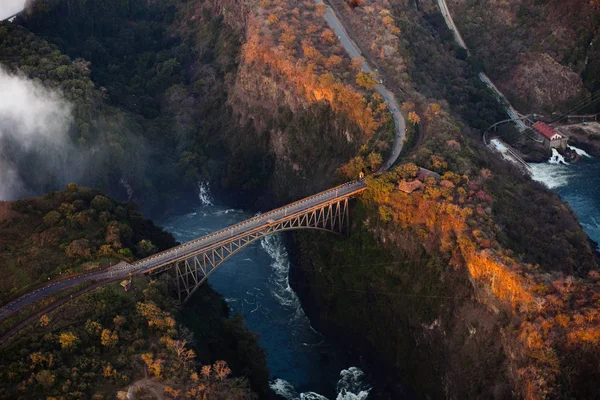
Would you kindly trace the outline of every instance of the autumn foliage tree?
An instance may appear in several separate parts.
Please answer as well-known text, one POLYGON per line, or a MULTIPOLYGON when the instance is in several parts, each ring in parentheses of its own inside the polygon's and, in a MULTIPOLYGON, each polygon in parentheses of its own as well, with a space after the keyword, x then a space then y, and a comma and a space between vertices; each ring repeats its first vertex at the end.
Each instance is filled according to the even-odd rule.
POLYGON ((413 111, 411 111, 410 113, 409 111, 408 118, 409 122, 410 122, 414 125, 416 125, 420 123, 421 121, 421 119, 417 113, 413 111))
POLYGON ((367 73, 367 72, 360 71, 357 75, 356 78, 356 83, 362 87, 366 89, 370 90, 374 89, 377 85, 378 84, 375 78, 375 74, 372 72, 367 73))
POLYGON ((59 342, 60 344, 62 349, 68 350, 72 350, 76 345, 79 339, 77 335, 74 333, 70 331, 66 332, 62 332, 59 336, 59 342))
POLYGON ((116 331, 112 331, 108 329, 104 329, 101 334, 101 344, 106 347, 109 348, 113 348, 117 344, 119 339, 117 334, 116 331))

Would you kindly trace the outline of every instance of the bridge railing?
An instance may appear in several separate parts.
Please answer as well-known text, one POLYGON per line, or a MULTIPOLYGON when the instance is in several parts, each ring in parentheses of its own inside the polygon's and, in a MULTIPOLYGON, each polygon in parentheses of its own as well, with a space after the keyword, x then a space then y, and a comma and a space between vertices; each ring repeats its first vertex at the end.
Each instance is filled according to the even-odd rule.
POLYGON ((251 218, 204 236, 182 244, 138 261, 131 264, 132 267, 136 269, 144 266, 147 262, 164 256, 171 253, 185 248, 191 245, 199 243, 224 234, 248 225, 252 223, 269 217, 283 211, 288 210, 296 206, 333 193, 337 191, 346 189, 353 186, 359 187, 361 183, 364 186, 364 179, 360 180, 351 181, 327 190, 286 205, 263 214, 260 214, 251 218))

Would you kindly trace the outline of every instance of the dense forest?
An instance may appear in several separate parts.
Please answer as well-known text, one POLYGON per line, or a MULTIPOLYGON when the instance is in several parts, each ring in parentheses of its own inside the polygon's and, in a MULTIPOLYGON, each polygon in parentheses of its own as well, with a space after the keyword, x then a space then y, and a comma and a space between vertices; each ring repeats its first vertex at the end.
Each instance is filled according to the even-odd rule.
MULTIPOLYGON (((348 241, 297 234, 293 284, 319 328, 372 356, 373 367, 390 374, 379 382, 402 394, 395 377, 404 376, 421 395, 438 397, 450 392, 460 398, 509 398, 516 393, 525 398, 593 398, 594 388, 588 383, 597 379, 594 367, 600 353, 596 308, 598 297, 598 254, 571 211, 559 198, 506 163, 489 156, 481 143, 481 131, 505 116, 500 106, 476 78, 482 63, 456 46, 441 17, 402 3, 385 10, 385 5, 370 1, 347 4, 333 1, 358 35, 358 40, 407 97, 402 107, 417 114, 424 135, 408 160, 415 164, 404 164, 393 171, 367 180, 369 189, 353 209, 353 231, 348 241), (440 179, 417 177, 418 165, 439 173, 440 179), (389 16, 399 31, 390 36, 379 23, 389 16), (409 195, 399 190, 406 181, 421 189, 409 195)), ((339 170, 345 179, 367 163, 367 159, 354 159, 339 170)))
MULTIPOLYGON (((10 68, 61 92, 74 106, 70 137, 77 146, 76 152, 92 149, 79 182, 105 190, 121 199, 132 199, 140 202, 144 211, 159 212, 196 192, 198 181, 211 181, 216 189, 235 190, 240 194, 228 197, 230 201, 263 208, 275 206, 274 198, 288 200, 319 190, 333 181, 335 169, 365 145, 364 151, 386 153, 393 139, 393 124, 381 97, 357 83, 356 70, 349 70, 351 63, 321 19, 320 9, 312 5, 301 22, 290 25, 273 24, 272 35, 291 39, 282 54, 269 37, 259 37, 226 23, 207 5, 190 1, 149 3, 137 0, 96 2, 43 0, 37 1, 13 24, 5 23, 0 34, 1 62, 10 68), (278 91, 295 93, 295 105, 266 97, 261 86, 249 81, 264 75, 278 82, 278 91), (253 43, 272 50, 262 53, 252 53, 253 43), (316 141, 329 144, 319 152, 314 151, 316 141), (294 78, 288 73, 291 65, 299 69, 294 78), (282 138, 293 141, 293 146, 282 146, 282 138), (311 35, 300 40, 305 29, 311 35), (263 71, 266 62, 272 71, 263 71), (242 51, 242 40, 248 42, 242 51)), ((25 182, 32 195, 69 182, 42 180, 25 182)), ((28 180, 36 175, 25 173, 31 166, 22 160, 15 160, 28 180)), ((263 5, 276 19, 277 3, 263 5)), ((283 9, 282 17, 295 10, 283 9)))
POLYGON ((145 219, 133 203, 121 203, 103 195, 100 191, 71 184, 65 191, 47 193, 41 197, 0 203, 4 212, 0 220, 0 249, 1 271, 6 277, 0 285, 0 298, 5 301, 11 296, 27 291, 34 285, 66 274, 76 273, 125 260, 145 257, 155 252, 172 247, 175 243, 172 236, 145 219))

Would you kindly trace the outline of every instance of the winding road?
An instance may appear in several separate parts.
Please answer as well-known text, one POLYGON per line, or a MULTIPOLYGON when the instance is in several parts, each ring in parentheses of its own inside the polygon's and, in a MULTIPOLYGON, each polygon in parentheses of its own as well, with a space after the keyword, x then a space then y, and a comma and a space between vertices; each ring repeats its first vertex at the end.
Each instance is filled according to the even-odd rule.
MULTIPOLYGON (((382 81, 377 71, 372 69, 368 63, 357 45, 350 37, 346 29, 332 8, 328 5, 326 5, 325 19, 332 30, 334 31, 343 47, 351 58, 355 58, 362 57, 364 60, 361 67, 363 72, 374 73, 378 82, 380 82, 375 89, 384 99, 394 119, 396 130, 394 141, 390 155, 383 165, 381 166, 380 171, 386 171, 391 168, 398 158, 402 150, 406 133, 406 123, 394 94, 381 83, 382 81)), ((318 4, 323 3, 323 0, 314 0, 318 4)))

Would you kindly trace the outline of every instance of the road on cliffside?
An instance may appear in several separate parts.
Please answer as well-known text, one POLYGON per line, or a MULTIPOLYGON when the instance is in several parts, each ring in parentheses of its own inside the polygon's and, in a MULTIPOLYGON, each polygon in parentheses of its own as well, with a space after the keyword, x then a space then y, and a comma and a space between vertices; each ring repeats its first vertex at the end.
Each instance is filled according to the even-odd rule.
MULTIPOLYGON (((381 83, 379 83, 375 89, 384 99, 394 119, 396 130, 394 141, 390 155, 380 169, 380 171, 388 171, 398 158, 402 150, 406 133, 406 124, 405 119, 401 112, 397 101, 393 93, 389 90, 381 83)), ((346 51, 351 58, 363 57, 362 71, 369 73, 374 73, 378 82, 381 82, 381 79, 376 71, 371 68, 362 54, 359 48, 350 37, 346 29, 332 8, 326 4, 326 9, 325 18, 328 24, 335 33, 346 51)), ((323 3, 323 0, 314 0, 318 3, 323 3)))

